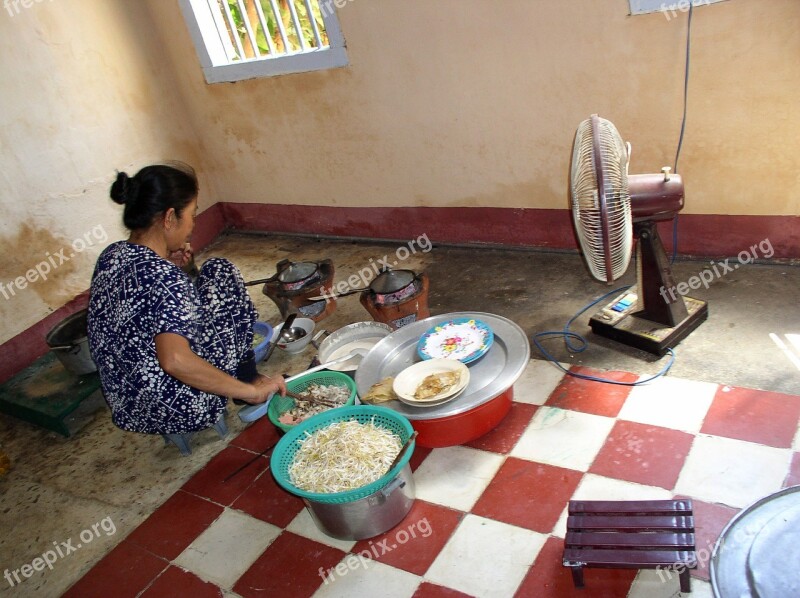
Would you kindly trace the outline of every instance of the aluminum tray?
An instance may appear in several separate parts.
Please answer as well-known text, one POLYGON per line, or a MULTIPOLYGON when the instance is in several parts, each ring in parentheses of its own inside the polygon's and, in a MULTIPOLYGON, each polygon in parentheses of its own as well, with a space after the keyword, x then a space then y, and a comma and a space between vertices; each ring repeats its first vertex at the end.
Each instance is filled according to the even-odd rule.
MULTIPOLYGON (((710 579, 714 596, 718 598, 745 598, 758 596, 752 589, 749 572, 753 563, 749 563, 750 552, 754 542, 758 536, 776 516, 800 505, 800 486, 794 486, 777 492, 759 500, 736 515, 728 524, 722 532, 715 548, 710 565, 710 579)), ((778 592, 791 579, 797 579, 796 560, 790 554, 782 554, 776 551, 774 557, 776 566, 773 579, 774 589, 778 592)), ((768 563, 759 563, 760 567, 772 566, 768 563)), ((781 595, 772 592, 770 595, 781 595)))
POLYGON ((525 332, 516 324, 507 318, 483 312, 457 312, 430 317, 403 327, 378 342, 370 351, 361 363, 356 373, 356 380, 359 396, 365 396, 373 384, 387 377, 394 377, 406 368, 421 360, 417 353, 417 344, 422 335, 435 325, 457 318, 473 318, 483 321, 493 329, 494 342, 488 352, 475 362, 468 364, 470 371, 470 381, 465 391, 457 399, 436 407, 417 408, 395 400, 382 404, 401 413, 410 420, 431 420, 453 416, 473 409, 491 400, 510 388, 522 374, 530 359, 530 345, 525 332))

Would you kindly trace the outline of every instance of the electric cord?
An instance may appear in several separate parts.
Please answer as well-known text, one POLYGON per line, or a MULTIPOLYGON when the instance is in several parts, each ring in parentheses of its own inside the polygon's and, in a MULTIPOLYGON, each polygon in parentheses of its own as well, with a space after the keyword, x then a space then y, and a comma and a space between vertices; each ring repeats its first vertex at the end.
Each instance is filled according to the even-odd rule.
POLYGON ((532 338, 534 344, 543 356, 566 374, 580 379, 623 386, 639 386, 658 378, 666 375, 673 365, 676 357, 674 351, 670 348, 666 349, 671 358, 661 371, 654 375, 645 379, 634 382, 624 382, 577 373, 563 367, 544 347, 539 340, 562 337, 568 350, 574 353, 580 353, 586 350, 589 344, 585 337, 569 329, 572 323, 585 312, 599 303, 611 296, 629 289, 632 285, 627 285, 615 289, 599 297, 584 307, 567 321, 562 331, 545 331, 534 334, 532 338), (578 345, 573 344, 571 340, 579 341, 578 345))
MULTIPOLYGON (((694 2, 690 1, 688 18, 686 48, 684 85, 683 104, 683 114, 678 144, 674 163, 673 172, 678 174, 678 166, 684 138, 688 111, 688 92, 690 73, 691 45, 691 34, 694 2)), ((679 215, 676 214, 673 223, 672 239, 673 243, 673 251, 670 263, 674 264, 677 255, 678 245, 678 223, 679 215)))

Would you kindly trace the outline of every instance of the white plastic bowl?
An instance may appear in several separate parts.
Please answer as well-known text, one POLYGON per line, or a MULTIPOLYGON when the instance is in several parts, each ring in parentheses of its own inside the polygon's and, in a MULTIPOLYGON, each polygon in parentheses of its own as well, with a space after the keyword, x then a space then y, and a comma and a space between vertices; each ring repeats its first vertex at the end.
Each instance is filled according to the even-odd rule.
POLYGON ((291 354, 295 354, 304 350, 311 341, 313 332, 315 327, 315 322, 309 318, 296 318, 292 325, 293 328, 298 327, 303 329, 306 333, 303 337, 291 342, 286 342, 279 337, 284 324, 279 325, 273 334, 273 342, 278 339, 277 347, 291 354))

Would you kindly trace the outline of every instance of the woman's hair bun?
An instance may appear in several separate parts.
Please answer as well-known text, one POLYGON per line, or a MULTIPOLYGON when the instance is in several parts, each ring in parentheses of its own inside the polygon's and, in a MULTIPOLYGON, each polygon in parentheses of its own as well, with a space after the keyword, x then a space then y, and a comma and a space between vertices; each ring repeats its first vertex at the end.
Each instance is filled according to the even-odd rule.
POLYGON ((116 203, 122 205, 126 204, 129 200, 132 183, 132 181, 126 172, 118 172, 117 177, 111 188, 110 193, 111 199, 116 203))
POLYGON ((187 165, 156 164, 144 167, 131 177, 125 172, 117 172, 117 176, 110 190, 110 196, 113 201, 124 206, 123 223, 130 231, 146 229, 151 226, 159 215, 165 215, 169 209, 174 209, 177 216, 181 218, 183 211, 198 195, 198 181, 193 169, 187 165))

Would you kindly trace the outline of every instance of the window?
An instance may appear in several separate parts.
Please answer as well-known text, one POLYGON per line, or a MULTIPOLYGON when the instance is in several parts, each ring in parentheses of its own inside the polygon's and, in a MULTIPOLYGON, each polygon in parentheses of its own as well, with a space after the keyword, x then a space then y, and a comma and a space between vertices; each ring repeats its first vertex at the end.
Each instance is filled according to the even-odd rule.
POLYGON ((257 77, 341 67, 348 64, 345 46, 333 5, 344 6, 346 0, 180 0, 180 4, 191 33, 207 83, 235 81, 257 77))

